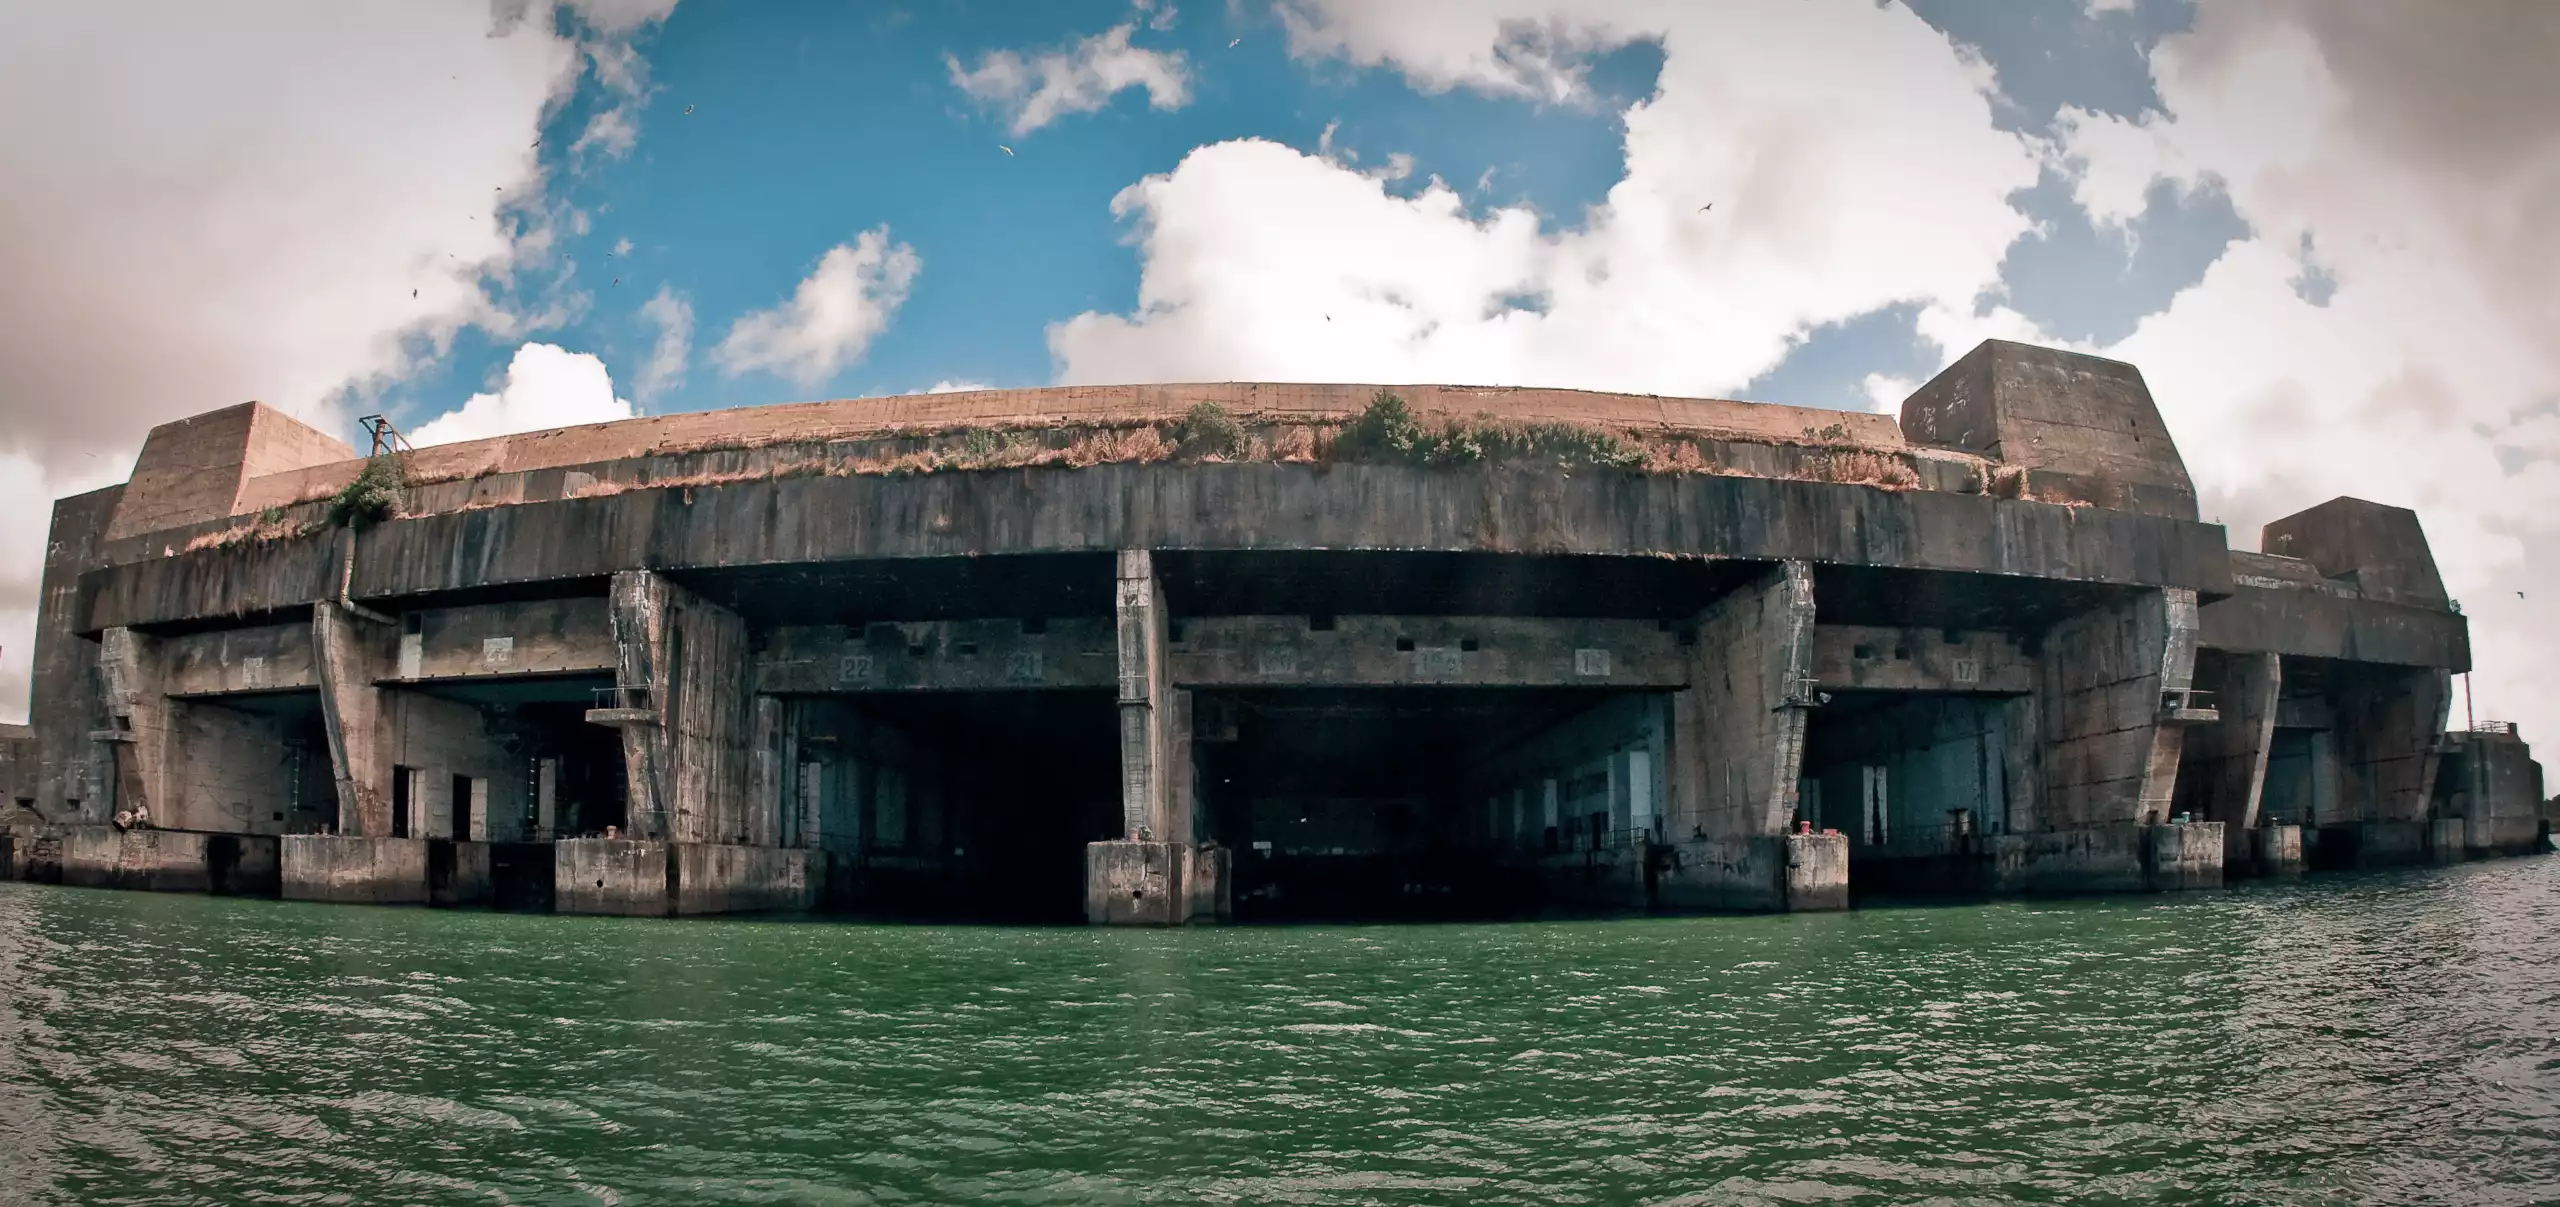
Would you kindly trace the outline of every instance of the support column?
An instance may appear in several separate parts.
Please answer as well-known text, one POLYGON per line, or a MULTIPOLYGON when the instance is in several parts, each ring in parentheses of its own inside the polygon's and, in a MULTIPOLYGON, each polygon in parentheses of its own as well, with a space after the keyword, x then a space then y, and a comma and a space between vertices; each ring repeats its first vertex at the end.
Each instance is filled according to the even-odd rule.
POLYGON ((280 891, 286 899, 378 904, 425 903, 429 896, 428 847, 420 811, 411 837, 392 838, 391 800, 395 734, 390 692, 377 684, 395 672, 399 634, 395 626, 328 600, 313 605, 313 647, 325 732, 339 804, 339 833, 332 835, 293 835, 280 840, 280 891))
POLYGON ((1671 908, 1826 909, 1846 906, 1846 836, 1791 835, 1807 717, 1816 700, 1813 684, 1814 597, 1810 565, 1790 560, 1703 610, 1695 620, 1689 687, 1674 695, 1665 759, 1671 807, 1655 890, 1657 903, 1671 908))
MULTIPOLYGON (((2220 720, 2197 729, 2188 740, 2204 748, 2194 763, 2197 773, 2206 778, 2206 820, 2223 823, 2225 872, 2247 871, 2262 876, 2284 870, 2262 865, 2260 848, 2266 842, 2258 832, 2264 779, 2271 753, 2282 680, 2281 656, 2274 653, 2228 654, 2223 681, 2213 701, 2220 720)), ((2281 857, 2282 843, 2267 853, 2281 857)))
POLYGON ((164 778, 169 734, 169 707, 161 685, 161 661, 155 640, 119 626, 102 633, 98 668, 106 725, 90 734, 103 748, 101 762, 113 808, 108 812, 120 825, 175 827, 180 820, 173 816, 164 778))
POLYGON ((1172 688, 1168 681, 1165 598, 1148 550, 1124 550, 1118 555, 1116 593, 1122 838, 1088 844, 1085 882, 1087 919, 1094 924, 1177 925, 1200 913, 1223 917, 1226 878, 1210 870, 1214 889, 1196 895, 1192 868, 1195 858, 1224 859, 1224 852, 1205 853, 1194 846, 1188 694, 1172 688))
POLYGON ((2451 698, 2450 672, 2441 668, 2359 668, 2358 681, 2339 690, 2334 700, 2339 824, 2324 819, 2321 862, 2377 866, 2421 861, 2429 851, 2428 817, 2439 752, 2443 744, 2451 698))
POLYGON ((804 851, 774 852, 767 843, 777 837, 772 818, 760 815, 775 802, 756 790, 754 705, 750 698, 746 628, 740 616, 651 571, 616 573, 609 593, 609 619, 615 646, 616 700, 587 714, 589 720, 621 731, 631 831, 626 838, 565 840, 554 847, 560 912, 670 914, 799 907, 807 903, 811 882, 804 851))
POLYGON ((2038 729, 2041 785, 2033 809, 2011 812, 2018 829, 1995 840, 1994 883, 2001 888, 2034 891, 2138 891, 2150 887, 2195 887, 2221 880, 2221 835, 2153 836, 2150 828, 2169 824, 2186 727, 2219 720, 2213 710, 2190 707, 2199 620, 2193 591, 2172 588, 2142 592, 2116 604, 2064 620, 2051 628, 2039 641, 2038 729), (2155 858, 2169 852, 2170 863, 2153 874, 2155 858))
POLYGON ((332 602, 324 601, 313 606, 313 646, 326 735, 339 804, 341 834, 386 839, 392 832, 390 812, 392 771, 390 717, 386 693, 376 682, 390 675, 396 659, 397 633, 393 626, 365 619, 332 602))

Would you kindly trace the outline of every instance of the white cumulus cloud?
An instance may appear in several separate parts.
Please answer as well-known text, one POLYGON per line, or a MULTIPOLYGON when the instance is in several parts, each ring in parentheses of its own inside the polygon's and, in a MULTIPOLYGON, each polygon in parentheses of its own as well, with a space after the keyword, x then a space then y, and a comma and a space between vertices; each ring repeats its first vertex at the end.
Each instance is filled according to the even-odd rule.
POLYGON ((740 317, 711 356, 731 376, 761 369, 807 388, 816 386, 859 359, 903 303, 922 263, 906 243, 891 243, 886 226, 861 233, 854 243, 839 245, 827 252, 786 303, 740 317))
POLYGON ((1133 24, 1123 24, 1082 39, 1070 47, 1025 54, 1007 49, 986 53, 973 68, 950 55, 944 56, 952 83, 971 97, 1007 113, 1008 129, 1016 136, 1028 134, 1063 116, 1098 111, 1122 90, 1144 88, 1153 109, 1177 110, 1190 99, 1187 59, 1180 51, 1162 52, 1130 46, 1133 24))
POLYGON ((689 301, 670 286, 663 284, 654 296, 639 309, 641 317, 658 328, 650 357, 639 376, 635 389, 640 400, 651 401, 683 381, 690 357, 694 325, 694 315, 689 301))
POLYGON ((2028 222, 2006 198, 2037 179, 2038 149, 1991 126, 1990 73, 1905 9, 1849 0, 1704 6, 1523 0, 1465 7, 1344 3, 1285 6, 1297 47, 1397 67, 1418 85, 1552 96, 1570 92, 1562 59, 1532 73, 1523 48, 1590 48, 1658 38, 1665 54, 1656 93, 1624 112, 1626 173, 1597 207, 1560 230, 1521 207, 1477 212, 1436 178, 1408 196, 1389 188, 1405 160, 1375 174, 1257 139, 1210 145, 1122 192, 1113 207, 1131 222, 1143 265, 1136 310, 1078 315, 1049 332, 1060 377, 1067 382, 1249 378, 1538 384, 1677 393, 1728 393, 1781 361, 1804 330, 1903 301, 1971 308, 2028 222))
POLYGON ((2077 195, 2096 218, 2127 217, 2151 180, 2219 179, 2254 234, 2232 245, 2198 282, 2107 352, 2142 367, 2179 439, 2208 511, 2231 525, 2234 545, 2252 548, 2265 521, 2343 494, 2418 510, 2450 590, 2471 620, 2480 718, 2520 721, 2527 739, 2560 746, 2560 645, 2549 640, 2548 619, 2560 597, 2560 292, 2551 287, 2551 265, 2560 264, 2560 77, 2549 66, 2560 39, 2560 8, 2531 2, 2406 7, 2210 1, 2191 32, 2162 42, 2151 62, 2166 113, 2137 124, 2082 118, 2066 132, 2069 153, 2087 164, 2077 195), (2315 266, 2336 289, 2307 295, 2297 285, 2315 266))
POLYGON ((411 443, 420 447, 631 418, 634 412, 630 402, 617 398, 604 362, 592 355, 570 352, 554 344, 528 342, 517 348, 498 391, 473 395, 460 407, 437 416, 408 433, 411 443))
MULTIPOLYGON (((0 257, 8 318, 0 334, 0 454, 9 480, 51 498, 97 484, 99 463, 125 468, 151 425, 254 398, 338 432, 343 391, 401 377, 464 325, 519 332, 567 310, 574 298, 547 298, 543 314, 510 314, 483 286, 540 268, 552 229, 536 142, 544 115, 587 77, 582 64, 666 13, 666 1, 580 0, 572 33, 560 33, 551 3, 346 5, 316 0, 250 0, 216 6, 102 0, 96 3, 0 5, 0 121, 0 257)), ((50 508, 33 504, 0 513, 0 623, 33 607, 50 508)), ((29 643, 0 635, 0 719, 22 709, 29 643)))

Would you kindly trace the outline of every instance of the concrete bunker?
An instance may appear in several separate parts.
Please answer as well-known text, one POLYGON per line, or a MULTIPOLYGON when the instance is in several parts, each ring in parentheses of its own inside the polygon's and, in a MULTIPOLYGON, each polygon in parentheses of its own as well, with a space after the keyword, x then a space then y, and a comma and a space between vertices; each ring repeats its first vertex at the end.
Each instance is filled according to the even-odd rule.
MULTIPOLYGON (((1660 825, 1660 724, 1667 707, 1660 693, 1569 688, 1417 687, 1255 689, 1196 693, 1192 705, 1198 812, 1204 830, 1233 852, 1234 906, 1237 919, 1496 916, 1580 896, 1561 883, 1552 893, 1538 874, 1541 863, 1600 859, 1640 876, 1641 853, 1660 825)), ((1642 896, 1619 892, 1610 904, 1640 907, 1642 896)))
POLYGON ((1107 691, 1070 689, 859 693, 785 699, 779 762, 790 771, 782 789, 778 844, 810 850, 820 882, 817 903, 827 910, 888 917, 1055 922, 1079 918, 1084 844, 1117 832, 1112 706, 1107 691))

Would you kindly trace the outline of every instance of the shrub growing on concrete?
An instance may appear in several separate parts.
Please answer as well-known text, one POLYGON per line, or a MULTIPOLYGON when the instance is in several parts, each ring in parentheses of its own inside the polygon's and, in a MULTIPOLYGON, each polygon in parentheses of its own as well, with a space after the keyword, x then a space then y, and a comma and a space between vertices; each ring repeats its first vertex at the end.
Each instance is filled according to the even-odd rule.
POLYGON ((1402 398, 1383 391, 1337 437, 1332 449, 1335 460, 1423 465, 1452 465, 1525 460, 1549 461, 1564 467, 1639 468, 1644 462, 1643 452, 1606 430, 1565 423, 1516 424, 1486 419, 1425 424, 1415 419, 1402 398))
POLYGON ((1182 419, 1171 425, 1168 433, 1178 455, 1188 458, 1218 457, 1229 460, 1241 460, 1251 452, 1251 438, 1243 425, 1225 408, 1217 403, 1204 401, 1193 406, 1182 419))
POLYGON ((356 478, 330 499, 326 514, 330 524, 361 529, 398 515, 401 495, 406 483, 406 476, 397 454, 385 453, 370 458, 356 478))

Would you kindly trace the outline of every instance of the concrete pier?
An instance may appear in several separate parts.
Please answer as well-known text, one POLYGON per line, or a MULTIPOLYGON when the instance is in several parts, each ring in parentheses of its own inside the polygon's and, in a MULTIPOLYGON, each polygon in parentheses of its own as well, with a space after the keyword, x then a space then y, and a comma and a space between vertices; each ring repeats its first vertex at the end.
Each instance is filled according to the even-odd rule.
POLYGON ((347 446, 254 403, 155 429, 129 481, 56 505, 39 620, 34 726, 0 736, 11 867, 87 883, 369 902, 652 916, 783 910, 1165 926, 1236 919, 1501 917, 1543 911, 1832 910, 1866 897, 2201 890, 2242 877, 2535 852, 2550 832, 2540 767, 2508 726, 2450 727, 2450 685, 2472 654, 2414 512, 2338 498, 2267 524, 2251 548, 2200 516, 2184 461, 2133 365, 1992 340, 1917 389, 1894 416, 1549 389, 1226 383, 982 392, 667 416, 394 453, 406 485, 389 519, 339 525, 325 502, 367 467, 347 446))
POLYGON ((281 892, 285 899, 353 904, 425 904, 429 899, 427 839, 326 835, 288 835, 281 839, 281 892))

